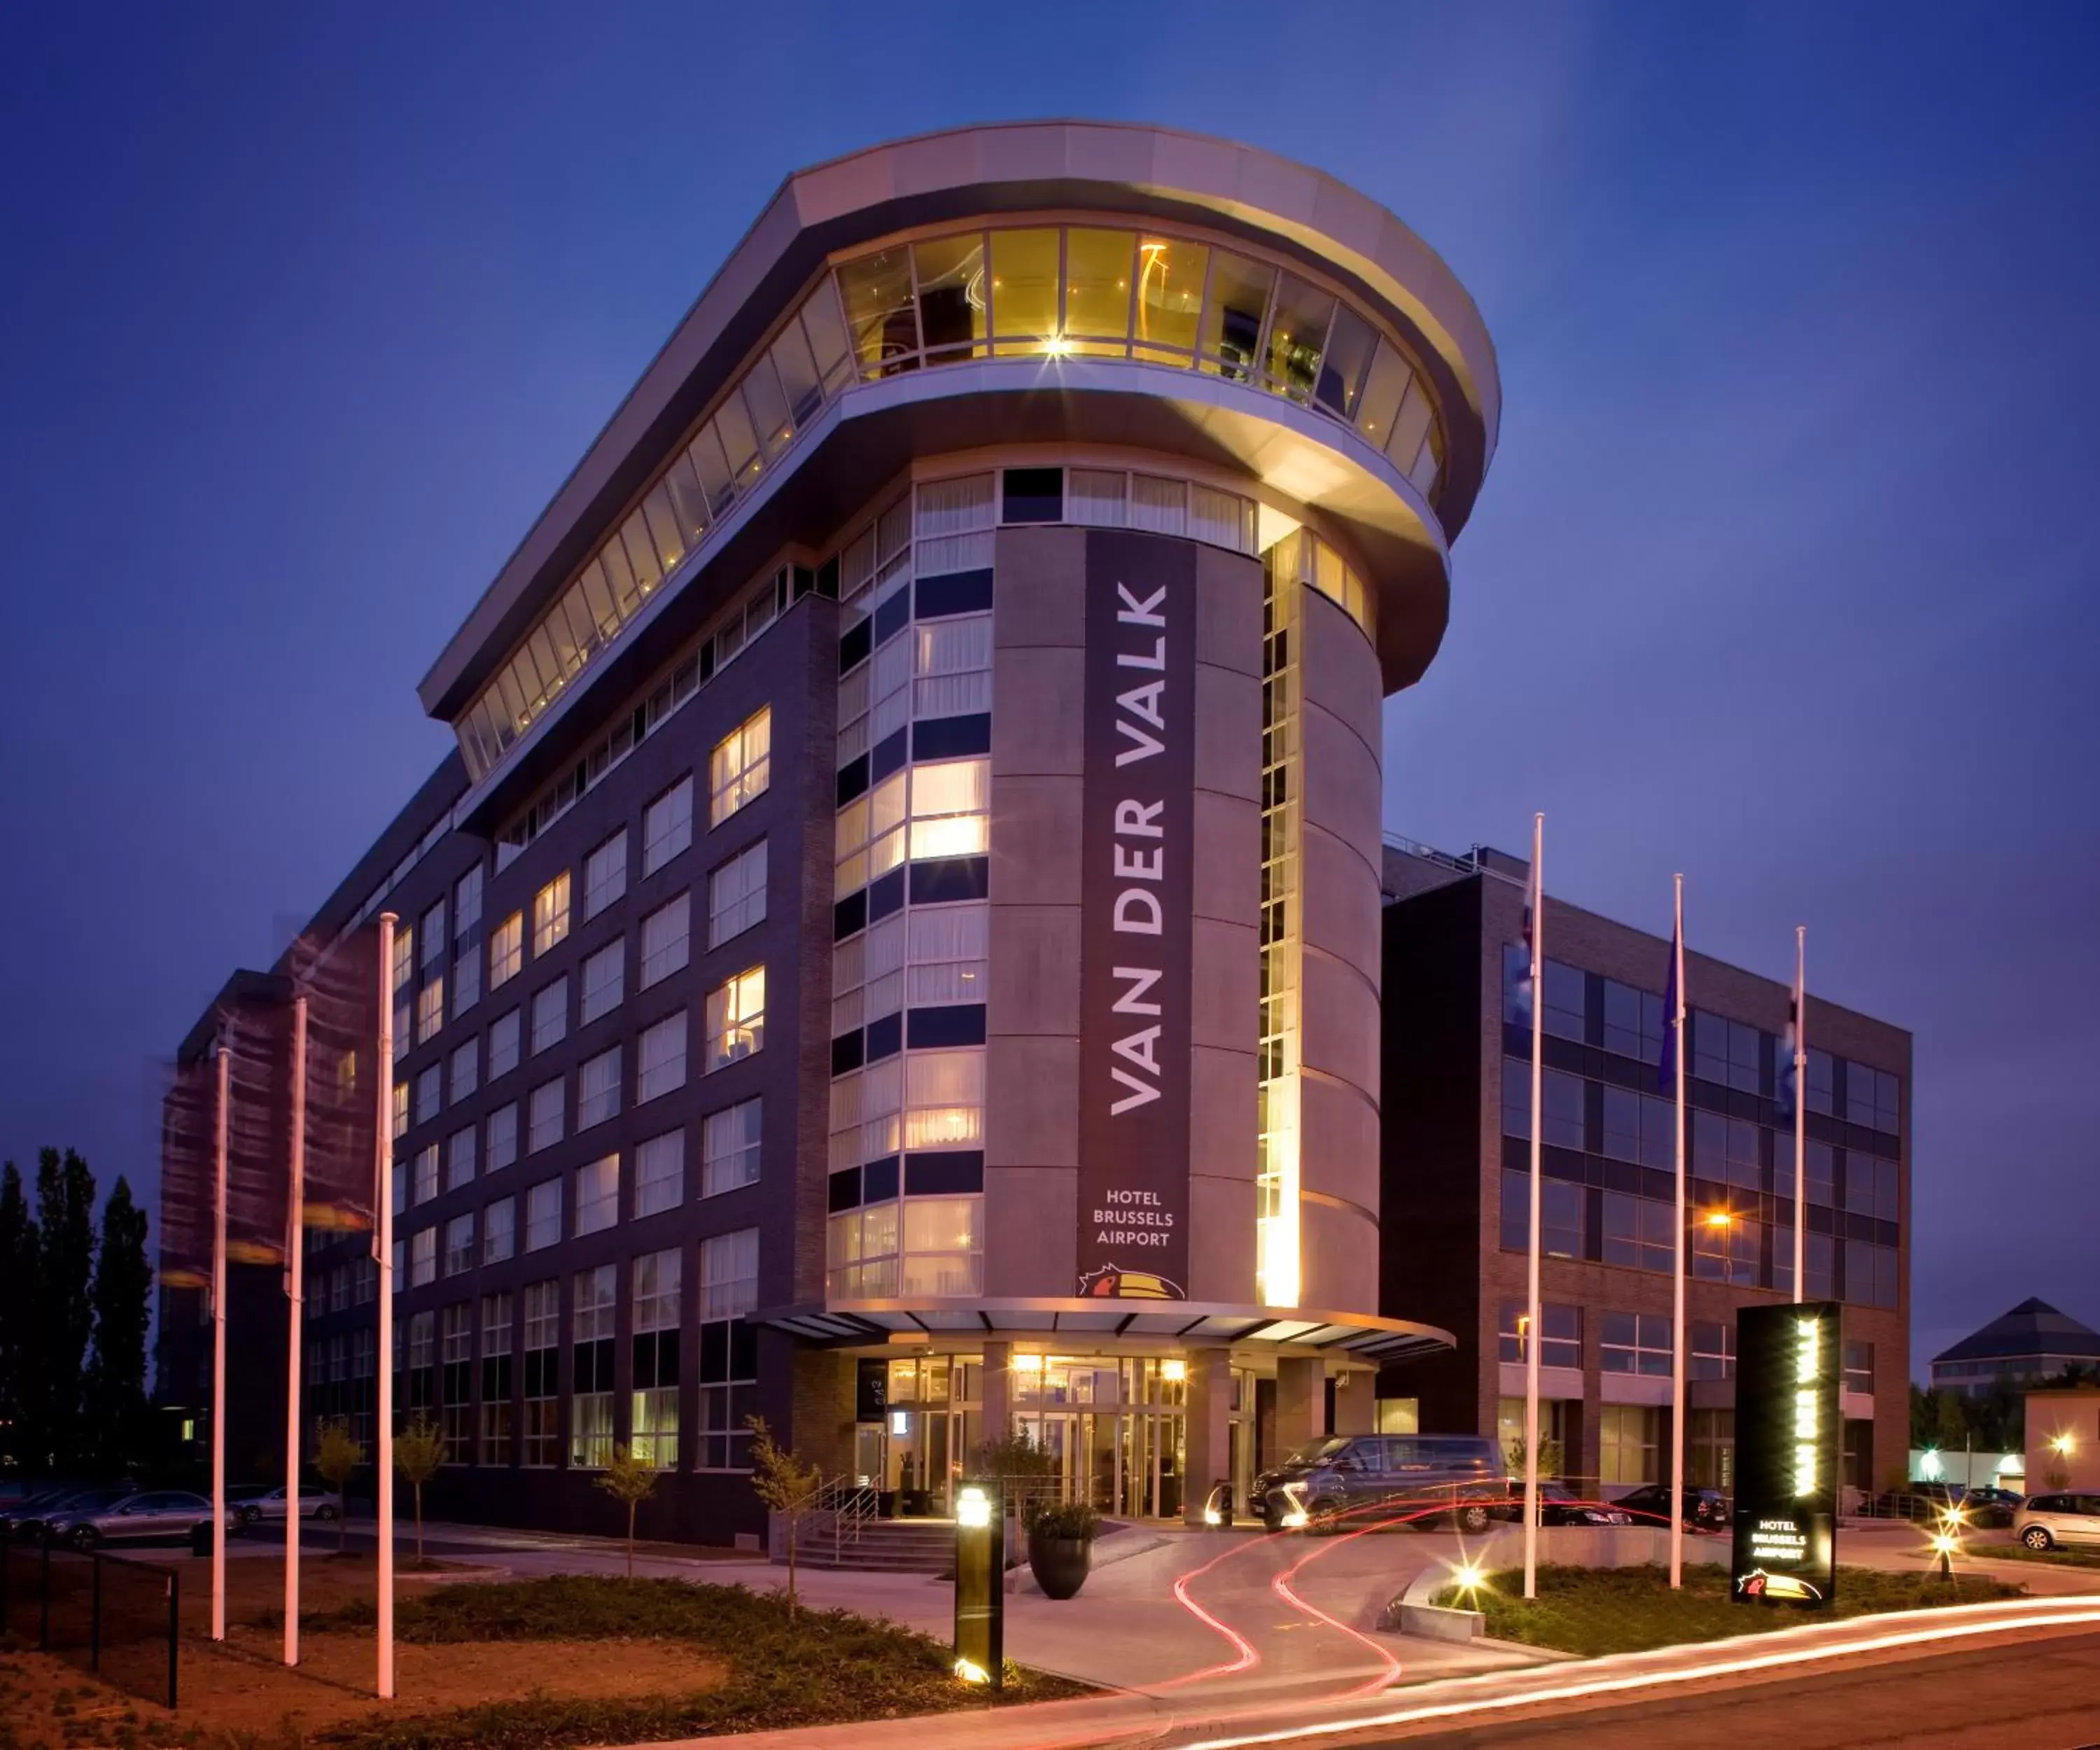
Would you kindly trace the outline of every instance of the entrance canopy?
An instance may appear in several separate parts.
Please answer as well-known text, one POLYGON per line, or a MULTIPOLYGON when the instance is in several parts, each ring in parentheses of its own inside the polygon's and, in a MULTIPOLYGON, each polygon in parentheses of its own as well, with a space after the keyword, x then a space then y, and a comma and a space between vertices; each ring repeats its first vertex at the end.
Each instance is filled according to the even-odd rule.
POLYGON ((1320 1355, 1373 1366, 1454 1350, 1453 1334, 1430 1325, 1362 1315, 1180 1301, 1103 1300, 1074 1298, 832 1302, 761 1311, 748 1315, 752 1322, 786 1330, 808 1342, 827 1347, 850 1347, 921 1338, 1005 1340, 1031 1338, 1140 1340, 1181 1348, 1230 1347, 1268 1350, 1278 1355, 1320 1355))

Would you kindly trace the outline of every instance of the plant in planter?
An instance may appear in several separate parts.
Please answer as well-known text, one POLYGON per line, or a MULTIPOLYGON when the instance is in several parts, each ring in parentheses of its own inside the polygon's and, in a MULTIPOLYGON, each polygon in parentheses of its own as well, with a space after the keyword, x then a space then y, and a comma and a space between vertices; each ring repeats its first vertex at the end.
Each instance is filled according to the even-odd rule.
POLYGON ((1090 1504, 1083 1501, 1049 1502, 1034 1505, 1026 1522, 1030 1568, 1047 1598, 1061 1600, 1071 1598, 1081 1589, 1090 1568, 1092 1545, 1101 1523, 1101 1514, 1090 1504))

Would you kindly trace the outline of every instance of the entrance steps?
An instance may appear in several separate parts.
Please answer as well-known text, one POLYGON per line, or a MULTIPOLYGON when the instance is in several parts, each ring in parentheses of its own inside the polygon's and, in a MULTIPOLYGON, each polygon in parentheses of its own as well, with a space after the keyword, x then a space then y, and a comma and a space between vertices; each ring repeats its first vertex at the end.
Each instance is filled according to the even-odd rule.
MULTIPOLYGON (((798 1565, 815 1568, 845 1569, 938 1575, 951 1571, 954 1563, 955 1528, 953 1520, 867 1520, 834 1531, 826 1515, 814 1515, 798 1531, 796 1554, 798 1565)), ((777 1515, 770 1537, 770 1559, 777 1565, 786 1562, 786 1541, 777 1515)))

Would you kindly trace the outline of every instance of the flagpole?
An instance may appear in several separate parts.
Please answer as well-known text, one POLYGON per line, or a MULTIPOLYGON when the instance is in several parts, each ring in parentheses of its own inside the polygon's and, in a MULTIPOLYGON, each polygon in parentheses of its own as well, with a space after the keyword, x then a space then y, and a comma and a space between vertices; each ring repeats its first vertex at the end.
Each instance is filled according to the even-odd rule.
POLYGON ((1674 1590, 1682 1587, 1683 1514, 1685 1510, 1684 1425, 1686 1409, 1686 1267, 1687 1263, 1686 1129, 1686 1015, 1683 912, 1683 878, 1681 873, 1674 877, 1674 923, 1673 946, 1675 1004, 1670 1023, 1674 1030, 1674 1144, 1675 1266, 1673 1281, 1672 1440, 1670 1541, 1670 1585, 1674 1590))
POLYGON ((1524 1348, 1526 1363, 1524 1595, 1528 1601, 1537 1597, 1541 1303, 1541 1261, 1542 1135, 1543 914, 1542 851, 1543 812, 1535 813, 1531 866, 1530 956, 1532 1043, 1529 1209, 1528 1258, 1528 1313, 1524 1348))
POLYGON ((223 1031, 216 1044, 216 1113, 214 1137, 215 1201, 213 1272, 214 1337, 211 1476, 213 1510, 211 1638, 220 1642, 226 1639, 225 1567, 226 1558, 225 1453, 226 1431, 228 1158, 230 1059, 223 1031))
POLYGON ((375 1132, 375 1226, 377 1283, 377 1694, 383 1700, 395 1698, 392 1297, 394 1288, 391 1253, 393 1228, 391 1188, 393 1043, 393 947, 397 916, 390 911, 380 915, 378 937, 377 1117, 375 1132))
POLYGON ((294 998, 290 1062, 290 1136, 289 1189, 287 1228, 289 1321, 285 1473, 286 1483, 284 1662, 289 1668, 299 1663, 298 1618, 300 1588, 302 1351, 304 1284, 303 1210, 306 1137, 306 1073, 307 1000, 302 994, 294 998))
POLYGON ((1793 1099, 1795 1127, 1795 1197, 1793 1279, 1794 1303, 1805 1302, 1806 1163, 1806 1074, 1807 1061, 1805 998, 1805 926, 1797 926, 1797 968, 1794 991, 1793 1099))

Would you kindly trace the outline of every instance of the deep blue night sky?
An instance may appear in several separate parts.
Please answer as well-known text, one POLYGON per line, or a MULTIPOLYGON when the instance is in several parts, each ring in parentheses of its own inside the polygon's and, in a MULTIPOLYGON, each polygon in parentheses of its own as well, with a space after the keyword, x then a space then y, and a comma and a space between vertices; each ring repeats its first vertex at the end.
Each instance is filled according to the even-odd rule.
POLYGON ((1118 7, 898 15, 882 30, 864 7, 514 8, 19 7, 0 34, 0 478, 10 638, 0 692, 7 851, 0 859, 0 1151, 24 1160, 51 1140, 151 1185, 153 1073, 232 964, 267 960, 285 917, 316 905, 448 746, 412 686, 568 469, 787 171, 881 139, 974 120, 1065 115, 1143 119, 1243 139, 1326 169, 1384 201, 1446 256, 1498 341, 1507 402, 1501 449, 1458 553, 1450 634, 1426 682, 1387 707, 1388 828, 1447 846, 1522 844, 1533 808, 1547 810, 1551 891, 1665 932, 1670 873, 1685 871, 1692 946, 1784 978, 1797 921, 1808 924, 1813 989, 1916 1031, 1916 1333, 1921 1359, 2030 1292, 2096 1323, 2094 784, 2100 575, 2091 529, 2100 400, 2100 105, 2092 101, 2100 9, 1889 6, 1206 7, 1173 29, 1118 7))

